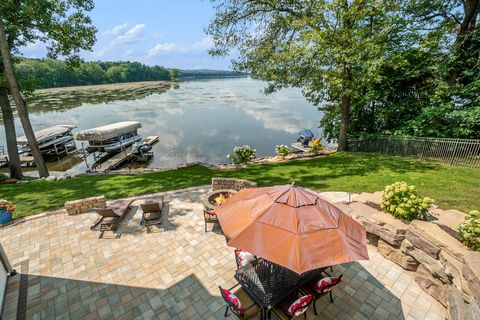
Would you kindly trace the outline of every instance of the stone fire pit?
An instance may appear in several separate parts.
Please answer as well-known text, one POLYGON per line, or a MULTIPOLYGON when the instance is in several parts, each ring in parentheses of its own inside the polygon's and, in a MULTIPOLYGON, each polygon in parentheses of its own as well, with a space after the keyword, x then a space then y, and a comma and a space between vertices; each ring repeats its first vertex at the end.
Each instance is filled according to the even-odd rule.
POLYGON ((220 190, 215 190, 206 194, 202 199, 202 202, 206 210, 210 211, 214 211, 219 205, 216 201, 219 197, 226 197, 227 199, 231 197, 237 193, 237 191, 230 189, 218 189, 220 190))

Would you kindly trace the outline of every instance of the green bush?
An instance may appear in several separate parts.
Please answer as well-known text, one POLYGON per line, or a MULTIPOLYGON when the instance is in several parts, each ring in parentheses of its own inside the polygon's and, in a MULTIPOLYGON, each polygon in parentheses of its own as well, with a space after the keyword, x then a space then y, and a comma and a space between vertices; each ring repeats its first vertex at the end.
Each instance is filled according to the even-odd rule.
POLYGON ((315 138, 311 140, 309 145, 311 146, 310 152, 312 153, 316 153, 324 150, 325 148, 321 143, 321 138, 315 138))
POLYGON ((0 181, 3 181, 8 179, 9 177, 3 173, 0 172, 0 181))
POLYGON ((284 145, 277 145, 275 148, 275 153, 279 156, 288 156, 291 152, 290 148, 288 146, 284 145))
POLYGON ((381 204, 382 209, 391 214, 395 217, 408 220, 419 219, 426 219, 428 215, 428 210, 434 200, 427 197, 424 198, 420 197, 416 191, 415 186, 411 185, 410 186, 404 182, 397 182, 393 184, 386 186, 382 194, 382 198, 383 200, 381 204))
POLYGON ((227 156, 229 158, 236 164, 240 164, 247 163, 254 159, 256 155, 256 149, 254 149, 247 145, 245 145, 241 147, 236 147, 233 149, 234 153, 227 156))
POLYGON ((465 222, 457 228, 458 234, 460 241, 470 248, 475 251, 480 251, 480 213, 477 209, 469 212, 469 216, 465 217, 465 222))

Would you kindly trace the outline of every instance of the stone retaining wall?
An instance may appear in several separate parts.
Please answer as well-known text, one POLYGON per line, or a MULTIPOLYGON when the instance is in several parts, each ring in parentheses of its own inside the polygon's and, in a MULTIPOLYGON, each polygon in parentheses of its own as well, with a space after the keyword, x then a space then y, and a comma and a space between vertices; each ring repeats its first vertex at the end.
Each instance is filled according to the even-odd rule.
POLYGON ((212 190, 226 189, 230 189, 238 191, 242 189, 249 188, 253 188, 257 187, 257 183, 248 180, 231 178, 212 178, 212 190))
POLYGON ((105 196, 97 196, 99 197, 94 197, 77 200, 71 201, 67 201, 65 204, 65 210, 66 208, 68 214, 71 215, 83 213, 91 211, 94 207, 105 207, 106 205, 106 201, 105 196))
MULTIPOLYGON (((378 209, 379 199, 372 201, 372 196, 361 196, 349 204, 339 204, 341 208, 366 228, 368 241, 372 245, 377 246, 380 253, 405 269, 416 272, 415 281, 428 293, 446 307, 449 311, 450 319, 480 319, 479 305, 480 297, 480 253, 470 250, 442 229, 439 225, 451 220, 441 216, 442 210, 436 209, 437 215, 433 221, 422 221, 416 220, 405 223, 378 209)), ((455 225, 447 226, 453 229, 455 225)), ((452 214, 447 211, 445 215, 452 214)))

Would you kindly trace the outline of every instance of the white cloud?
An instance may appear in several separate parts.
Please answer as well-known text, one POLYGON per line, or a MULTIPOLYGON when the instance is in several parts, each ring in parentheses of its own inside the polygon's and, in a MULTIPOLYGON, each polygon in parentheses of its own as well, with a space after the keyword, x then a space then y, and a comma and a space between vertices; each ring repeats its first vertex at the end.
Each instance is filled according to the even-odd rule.
POLYGON ((111 29, 107 30, 103 32, 103 35, 118 35, 124 31, 128 27, 128 23, 126 23, 119 25, 115 26, 111 29))
POLYGON ((200 52, 208 50, 212 46, 213 42, 210 37, 204 37, 201 41, 195 42, 191 44, 181 44, 173 42, 168 42, 158 43, 147 52, 147 57, 152 57, 160 54, 167 53, 183 53, 200 52))
POLYGON ((140 36, 140 32, 145 28, 145 24, 137 24, 131 28, 123 34, 119 35, 105 47, 101 49, 94 52, 93 55, 98 58, 104 57, 106 53, 111 51, 114 49, 127 44, 133 44, 141 41, 144 39, 140 36))

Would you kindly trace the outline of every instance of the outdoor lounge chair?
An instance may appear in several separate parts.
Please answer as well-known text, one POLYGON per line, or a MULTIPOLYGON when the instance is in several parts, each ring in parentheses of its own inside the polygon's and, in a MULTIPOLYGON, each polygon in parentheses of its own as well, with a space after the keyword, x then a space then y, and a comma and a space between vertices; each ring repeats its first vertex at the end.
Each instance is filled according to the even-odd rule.
POLYGON ((300 296, 298 291, 297 291, 287 297, 279 303, 272 308, 273 313, 275 313, 279 319, 284 320, 289 320, 303 315, 306 320, 306 312, 313 300, 313 295, 309 294, 302 296, 300 296))
POLYGON ((157 198, 147 199, 146 198, 145 202, 139 204, 142 210, 142 219, 140 224, 147 228, 147 234, 149 231, 149 227, 153 225, 158 225, 162 224, 162 210, 164 197, 163 195, 157 198))
POLYGON ((130 210, 130 204, 135 200, 125 200, 121 201, 117 201, 114 205, 108 207, 102 208, 94 208, 94 211, 100 216, 91 227, 91 230, 97 230, 102 232, 107 231, 115 231, 118 225, 130 210))
POLYGON ((341 282, 342 274, 338 277, 333 277, 328 274, 324 272, 327 276, 320 279, 314 279, 306 284, 300 289, 303 293, 308 294, 312 294, 314 298, 313 300, 314 312, 316 316, 317 314, 316 305, 316 301, 321 297, 328 294, 330 298, 330 302, 333 303, 333 297, 332 292, 334 287, 341 282))
POLYGON ((254 318, 260 311, 260 308, 242 287, 232 292, 232 290, 241 284, 237 283, 236 285, 229 289, 225 289, 219 286, 221 296, 227 305, 224 316, 227 317, 229 309, 239 319, 245 320, 254 318))

